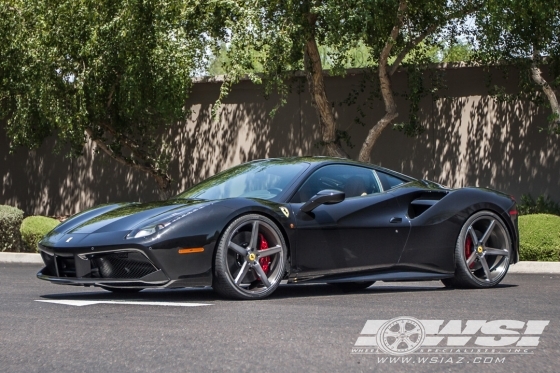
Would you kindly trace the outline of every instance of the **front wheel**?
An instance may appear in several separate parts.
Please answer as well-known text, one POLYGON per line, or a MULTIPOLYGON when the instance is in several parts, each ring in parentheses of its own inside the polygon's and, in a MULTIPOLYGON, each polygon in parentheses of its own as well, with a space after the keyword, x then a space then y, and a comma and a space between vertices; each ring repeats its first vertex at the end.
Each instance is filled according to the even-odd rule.
POLYGON ((444 285, 449 287, 478 288, 488 288, 499 284, 508 271, 512 247, 510 236, 506 227, 501 218, 495 213, 488 211, 479 211, 471 216, 464 224, 457 240, 455 252, 455 275, 453 279, 445 279, 444 285))
POLYGON ((221 295, 229 298, 242 299, 262 299, 273 293, 279 285, 285 273, 285 264, 287 260, 287 247, 281 231, 273 221, 261 215, 252 214, 239 217, 228 226, 221 237, 216 251, 214 267, 213 289, 221 295))

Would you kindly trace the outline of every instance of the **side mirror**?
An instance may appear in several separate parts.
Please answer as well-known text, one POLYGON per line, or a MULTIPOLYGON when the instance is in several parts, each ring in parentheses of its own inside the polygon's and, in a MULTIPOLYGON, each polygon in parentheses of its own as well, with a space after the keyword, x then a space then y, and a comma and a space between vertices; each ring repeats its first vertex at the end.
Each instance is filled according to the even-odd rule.
POLYGON ((310 199, 301 207, 301 211, 306 213, 310 212, 320 205, 325 204, 335 204, 341 202, 345 199, 345 193, 337 190, 333 190, 327 189, 328 190, 323 190, 319 192, 310 199))

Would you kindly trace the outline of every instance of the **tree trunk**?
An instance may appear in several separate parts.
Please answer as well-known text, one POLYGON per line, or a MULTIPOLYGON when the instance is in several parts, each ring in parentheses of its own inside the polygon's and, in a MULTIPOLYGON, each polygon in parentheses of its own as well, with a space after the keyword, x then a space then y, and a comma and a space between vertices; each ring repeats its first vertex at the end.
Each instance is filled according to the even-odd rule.
POLYGON ((560 107, 555 93, 553 89, 543 77, 540 69, 537 65, 537 61, 538 60, 534 59, 531 68, 531 75, 534 82, 539 85, 547 97, 550 104, 553 116, 553 120, 551 120, 549 128, 552 132, 556 132, 560 124, 560 107))
MULTIPOLYGON (((322 139, 322 143, 326 151, 326 155, 336 157, 348 158, 348 154, 343 149, 337 136, 337 132, 336 123, 332 107, 326 95, 322 65, 318 48, 314 35, 311 34, 305 44, 305 54, 307 77, 312 101, 317 111, 321 127, 322 139)), ((316 15, 309 15, 309 22, 313 28, 316 20, 316 15)))
POLYGON ((86 129, 86 133, 95 144, 106 154, 119 163, 130 168, 144 172, 154 178, 158 186, 159 194, 161 199, 169 199, 169 188, 171 183, 171 179, 169 175, 146 164, 135 162, 120 155, 116 154, 103 142, 94 138, 92 130, 88 128, 86 129))
MULTIPOLYGON (((393 44, 399 33, 403 22, 404 12, 407 6, 405 1, 401 0, 399 5, 397 22, 391 32, 389 40, 386 43, 380 55, 378 73, 379 73, 380 89, 383 99, 385 107, 385 114, 369 131, 360 151, 358 160, 362 162, 370 162, 372 148, 384 129, 398 117, 397 107, 391 85, 390 75, 388 69, 388 60, 393 44)), ((393 68, 392 72, 396 71, 393 68)))

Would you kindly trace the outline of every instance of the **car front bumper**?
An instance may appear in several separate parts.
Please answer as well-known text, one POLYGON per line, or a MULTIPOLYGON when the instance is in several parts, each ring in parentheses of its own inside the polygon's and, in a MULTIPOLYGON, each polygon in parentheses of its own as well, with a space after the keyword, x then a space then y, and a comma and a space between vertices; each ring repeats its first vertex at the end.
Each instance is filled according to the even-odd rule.
POLYGON ((168 276, 147 257, 142 250, 132 248, 128 249, 114 250, 92 253, 80 253, 58 252, 51 250, 40 250, 45 266, 37 275, 38 278, 58 284, 92 286, 121 287, 158 287, 163 286, 170 282, 168 276))

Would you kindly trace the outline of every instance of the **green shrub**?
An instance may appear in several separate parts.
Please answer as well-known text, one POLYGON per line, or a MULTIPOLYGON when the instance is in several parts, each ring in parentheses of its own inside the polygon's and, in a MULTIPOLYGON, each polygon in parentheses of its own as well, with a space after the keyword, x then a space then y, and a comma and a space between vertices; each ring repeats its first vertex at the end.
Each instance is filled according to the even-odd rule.
POLYGON ((555 215, 545 214, 536 214, 532 215, 519 216, 520 252, 520 260, 539 261, 560 261, 560 217, 555 215))
POLYGON ((18 252, 22 250, 22 245, 20 233, 20 228, 24 214, 23 211, 13 207, 4 205, 0 205, 0 251, 3 252, 5 251, 18 252))
POLYGON ((31 216, 24 219, 21 225, 21 235, 25 250, 28 252, 37 252, 37 246, 40 240, 55 227, 59 224, 58 220, 42 216, 31 216))
POLYGON ((539 214, 547 214, 560 215, 560 204, 550 199, 550 197, 543 195, 539 196, 535 201, 530 194, 523 194, 520 201, 518 205, 518 210, 520 215, 539 214))

